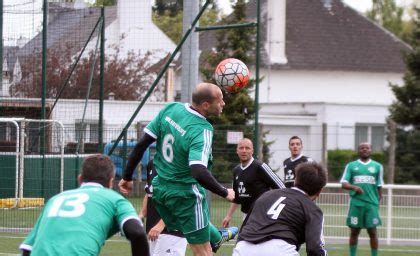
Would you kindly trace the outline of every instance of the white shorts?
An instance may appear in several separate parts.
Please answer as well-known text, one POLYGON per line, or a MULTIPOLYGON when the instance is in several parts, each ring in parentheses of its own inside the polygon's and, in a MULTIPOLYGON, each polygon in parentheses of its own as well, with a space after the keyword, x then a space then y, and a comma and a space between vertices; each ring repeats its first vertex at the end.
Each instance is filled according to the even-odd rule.
POLYGON ((153 241, 149 241, 149 245, 150 253, 151 256, 184 256, 186 252, 187 242, 186 238, 165 234, 160 234, 157 240, 153 241))
POLYGON ((285 256, 299 256, 299 254, 296 250, 296 246, 290 244, 280 239, 273 239, 259 244, 255 244, 244 241, 238 242, 234 248, 232 256, 262 256, 260 255, 269 256, 276 256, 280 255, 285 256))

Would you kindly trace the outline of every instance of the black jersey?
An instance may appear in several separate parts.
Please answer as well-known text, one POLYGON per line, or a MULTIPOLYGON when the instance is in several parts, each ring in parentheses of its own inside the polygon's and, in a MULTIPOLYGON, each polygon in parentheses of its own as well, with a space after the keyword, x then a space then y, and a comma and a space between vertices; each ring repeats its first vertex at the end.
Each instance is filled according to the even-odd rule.
POLYGON ((312 159, 301 154, 297 157, 293 159, 290 157, 285 160, 284 160, 283 164, 284 170, 284 183, 287 188, 293 187, 294 186, 295 174, 295 170, 298 164, 305 162, 309 162, 313 161, 312 159))
MULTIPOLYGON (((161 220, 161 218, 155 207, 153 202, 151 199, 153 191, 153 187, 151 183, 153 179, 157 174, 157 173, 153 165, 153 161, 149 161, 148 165, 147 166, 147 183, 145 187, 145 191, 146 191, 148 198, 149 196, 147 203, 147 209, 146 230, 147 235, 151 229, 161 220)), ((168 234, 176 236, 183 237, 183 235, 181 231, 170 231, 165 227, 161 233, 164 234, 168 234)))
POLYGON ((258 244, 273 239, 280 239, 292 245, 295 245, 298 251, 303 243, 306 243, 306 247, 307 255, 327 255, 324 249, 323 228, 323 214, 321 209, 301 190, 295 187, 290 189, 278 189, 269 191, 263 194, 255 203, 245 220, 242 226, 238 237, 238 241, 246 241, 251 243, 258 244))
POLYGON ((267 164, 258 161, 253 158, 248 165, 244 167, 240 164, 236 166, 233 170, 233 187, 235 194, 235 198, 234 202, 241 205, 241 211, 247 214, 252 205, 259 196, 270 189, 285 188, 284 184, 280 179, 271 169, 267 164))

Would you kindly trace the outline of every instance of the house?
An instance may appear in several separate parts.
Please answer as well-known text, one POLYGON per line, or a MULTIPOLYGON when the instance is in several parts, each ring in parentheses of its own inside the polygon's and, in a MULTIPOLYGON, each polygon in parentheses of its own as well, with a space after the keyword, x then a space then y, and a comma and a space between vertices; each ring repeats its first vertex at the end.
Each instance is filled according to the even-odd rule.
MULTIPOLYGON (((325 150, 340 149, 355 149, 357 144, 362 141, 371 141, 374 150, 380 150, 385 148, 386 119, 388 115, 388 107, 394 99, 388 83, 401 84, 405 67, 402 53, 410 51, 410 47, 388 31, 374 23, 355 10, 338 0, 261 0, 261 57, 260 76, 264 78, 260 84, 259 97, 260 108, 259 121, 263 126, 264 131, 268 131, 266 139, 274 142, 270 147, 271 156, 270 165, 274 168, 281 168, 283 160, 290 155, 287 147, 289 138, 293 135, 298 135, 303 139, 304 153, 319 161, 323 161, 325 150)), ((201 50, 208 50, 216 45, 215 38, 210 31, 200 35, 201 50)), ((247 11, 251 21, 256 19, 256 0, 248 4, 247 11)))
MULTIPOLYGON (((118 58, 126 58, 131 52, 143 54, 150 51, 152 55, 149 72, 156 72, 168 57, 168 53, 172 52, 176 46, 152 21, 152 0, 120 0, 117 5, 105 7, 105 54, 111 55, 118 54, 118 58), (118 48, 118 52, 114 49, 118 48)), ((47 50, 70 51, 71 55, 76 57, 87 42, 92 32, 92 37, 86 46, 86 53, 95 49, 100 29, 93 30, 101 15, 101 8, 95 7, 88 7, 83 0, 49 2, 47 46, 47 50)), ((42 39, 42 32, 37 35, 22 45, 14 47, 5 47, 3 65, 3 84, 0 92, 3 97, 0 102, 1 112, 0 117, 23 117, 35 119, 40 119, 41 99, 17 98, 10 97, 9 89, 13 84, 25 78, 21 70, 28 62, 31 69, 41 65, 42 39), (34 54, 40 54, 33 61, 34 54)), ((81 124, 83 118, 84 100, 66 100, 60 99, 49 118, 60 121, 67 130, 64 143, 75 142, 78 134, 77 130, 83 130, 85 142, 92 143, 97 142, 98 112, 98 101, 90 100, 87 106, 84 125, 81 124)), ((104 141, 108 142, 117 136, 137 106, 138 102, 130 101, 124 102, 112 101, 112 93, 104 97, 111 100, 106 102, 104 119, 105 129, 117 130, 104 135, 104 141), (110 111, 107 106, 112 106, 110 111)), ((15 137, 12 123, 0 124, 0 141, 15 137)), ((154 107, 154 103, 150 103, 145 109, 153 109, 150 115, 160 110, 164 103, 156 103, 158 107, 154 107)), ((54 99, 46 99, 47 114, 51 109, 54 103, 54 99)), ((136 119, 136 123, 140 119, 144 121, 150 121, 148 114, 144 114, 136 119)), ((129 135, 136 139, 134 127, 129 135)), ((38 138, 29 139, 37 145, 38 138)), ((153 98, 149 101, 158 101, 159 97, 153 98)), ((168 92, 166 96, 170 98, 172 94, 168 92)), ((70 66, 73 63, 65 63, 70 66)))
MULTIPOLYGON (((116 6, 109 6, 105 8, 105 54, 110 55, 117 54, 119 58, 126 58, 129 53, 134 53, 145 54, 148 52, 152 52, 152 64, 161 60, 174 50, 176 46, 152 21, 152 1, 146 0, 139 1, 135 0, 120 0, 116 6)), ((101 8, 95 7, 88 7, 83 0, 77 0, 68 2, 53 2, 49 3, 49 7, 47 35, 47 49, 62 50, 63 52, 70 51, 70 54, 76 57, 80 52, 88 40, 91 33, 93 33, 91 38, 86 48, 84 57, 90 51, 95 50, 100 29, 93 30, 101 15, 101 8)), ((23 64, 35 54, 40 54, 42 50, 42 33, 39 33, 23 46, 15 50, 9 54, 20 61, 13 72, 17 74, 23 64)), ((41 66, 41 56, 35 61, 41 66)), ((3 91, 6 91, 10 85, 3 85, 3 91)), ((72 63, 66 63, 67 66, 72 63)), ((4 54, 5 59, 8 57, 4 54)))

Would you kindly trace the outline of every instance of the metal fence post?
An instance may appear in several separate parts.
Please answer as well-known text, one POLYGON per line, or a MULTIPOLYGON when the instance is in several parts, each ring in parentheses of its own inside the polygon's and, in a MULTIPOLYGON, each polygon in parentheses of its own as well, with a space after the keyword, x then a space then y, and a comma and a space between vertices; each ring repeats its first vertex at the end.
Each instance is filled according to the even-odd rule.
POLYGON ((393 191, 392 187, 389 187, 387 193, 387 225, 386 240, 386 244, 389 245, 391 244, 392 232, 392 203, 393 191))

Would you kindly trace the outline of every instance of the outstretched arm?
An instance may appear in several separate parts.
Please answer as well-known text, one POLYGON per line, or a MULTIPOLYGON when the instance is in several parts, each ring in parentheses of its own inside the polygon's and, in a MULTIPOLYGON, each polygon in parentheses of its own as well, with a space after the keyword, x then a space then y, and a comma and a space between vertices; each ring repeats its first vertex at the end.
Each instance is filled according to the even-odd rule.
POLYGON ((146 133, 135 146, 128 159, 127 165, 124 171, 123 175, 123 179, 127 181, 131 181, 132 180, 132 176, 134 172, 136 167, 141 160, 145 151, 147 150, 148 146, 152 144, 155 140, 153 137, 146 133))
POLYGON ((198 164, 194 164, 190 166, 192 175, 203 187, 220 196, 227 199, 229 201, 233 201, 235 196, 233 191, 232 189, 228 189, 223 186, 219 183, 205 166, 198 164))
POLYGON ((119 183, 119 188, 122 193, 126 195, 130 193, 132 189, 132 176, 136 167, 141 160, 145 151, 146 151, 149 145, 152 144, 155 140, 153 137, 146 133, 136 145, 132 152, 131 153, 128 159, 127 166, 123 173, 123 177, 119 183))
POLYGON ((123 230, 125 237, 129 240, 131 244, 132 254, 134 256, 149 256, 149 247, 146 234, 143 228, 138 219, 130 219, 125 222, 123 226, 123 230))
POLYGON ((222 227, 226 227, 225 228, 229 226, 229 223, 234 213, 238 207, 238 204, 235 203, 231 203, 231 205, 225 217, 222 222, 222 227))

